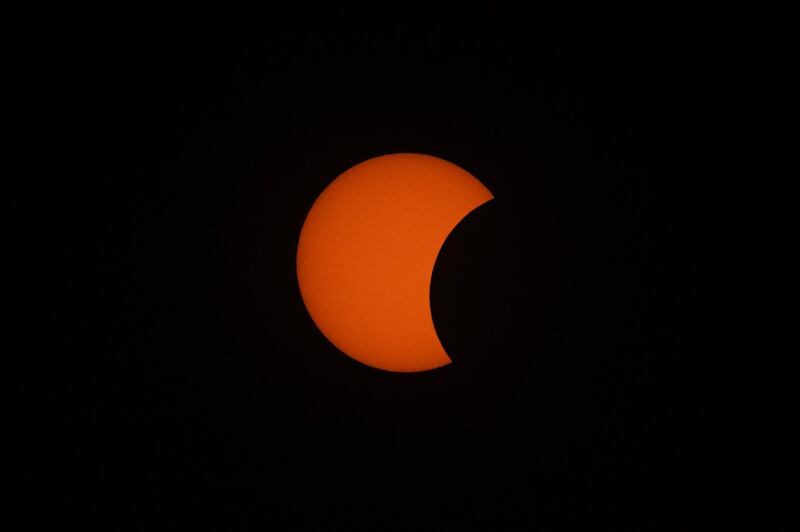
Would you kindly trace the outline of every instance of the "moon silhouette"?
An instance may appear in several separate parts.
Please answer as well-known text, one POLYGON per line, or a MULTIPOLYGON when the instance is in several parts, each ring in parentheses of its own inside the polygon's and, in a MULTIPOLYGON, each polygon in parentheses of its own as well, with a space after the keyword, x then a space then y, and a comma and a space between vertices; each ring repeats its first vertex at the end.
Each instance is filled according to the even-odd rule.
POLYGON ((451 362, 435 331, 430 305, 430 282, 437 256, 447 237, 460 221, 474 209, 494 198, 491 192, 467 171, 447 161, 428 155, 404 153, 375 157, 354 166, 336 178, 314 202, 302 226, 297 253, 297 273, 301 295, 309 314, 323 335, 340 350, 354 359, 372 367, 395 372, 419 372, 443 366, 451 362))

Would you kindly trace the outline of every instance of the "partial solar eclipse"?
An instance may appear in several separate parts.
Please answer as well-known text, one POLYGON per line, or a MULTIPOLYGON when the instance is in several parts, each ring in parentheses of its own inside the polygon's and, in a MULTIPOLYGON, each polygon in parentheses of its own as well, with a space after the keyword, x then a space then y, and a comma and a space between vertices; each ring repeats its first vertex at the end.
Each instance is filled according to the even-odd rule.
POLYGON ((395 372, 419 372, 443 366, 451 362, 435 331, 430 305, 430 282, 437 256, 447 237, 462 219, 479 206, 493 199, 491 192, 471 174, 450 162, 427 155, 405 153, 380 156, 357 164, 336 178, 317 198, 307 216, 301 231, 297 254, 297 273, 302 299, 315 324, 328 340, 350 357, 372 367, 395 372))

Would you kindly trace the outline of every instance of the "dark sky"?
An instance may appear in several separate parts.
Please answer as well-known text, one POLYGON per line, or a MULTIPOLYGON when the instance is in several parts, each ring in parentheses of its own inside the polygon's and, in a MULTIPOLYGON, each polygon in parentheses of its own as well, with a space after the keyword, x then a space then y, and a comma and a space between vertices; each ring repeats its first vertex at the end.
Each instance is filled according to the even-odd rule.
POLYGON ((106 530, 575 530, 654 530, 682 528, 689 510, 687 395, 692 366, 687 321, 691 192, 692 76, 680 36, 651 22, 635 28, 556 31, 535 17, 470 12, 466 17, 377 17, 368 21, 331 13, 316 17, 269 17, 245 27, 108 29, 91 56, 93 98, 102 115, 96 178, 85 182, 86 222, 91 225, 88 268, 95 287, 86 298, 99 311, 91 323, 91 361, 82 377, 90 407, 81 412, 92 433, 76 457, 91 488, 79 504, 106 530), (396 152, 420 152, 444 158, 472 172, 497 198, 468 216, 447 240, 436 266, 430 291, 434 321, 453 364, 425 374, 392 374, 368 368, 339 353, 317 330, 302 305, 293 268, 302 221, 315 198, 340 172, 369 157, 396 152))

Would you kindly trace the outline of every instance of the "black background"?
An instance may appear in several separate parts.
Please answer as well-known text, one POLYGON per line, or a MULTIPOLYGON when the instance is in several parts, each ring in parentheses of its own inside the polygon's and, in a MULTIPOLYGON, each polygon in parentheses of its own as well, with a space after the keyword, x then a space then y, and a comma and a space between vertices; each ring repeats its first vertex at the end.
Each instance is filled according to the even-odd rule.
POLYGON ((87 416, 93 432, 77 457, 91 490, 75 504, 108 530, 332 530, 673 529, 687 527, 693 481, 685 463, 692 444, 686 422, 692 341, 687 329, 692 145, 690 52, 675 32, 652 23, 627 29, 553 31, 537 18, 474 12, 465 17, 376 17, 369 20, 327 13, 314 17, 262 17, 249 27, 110 30, 92 51, 93 98, 102 115, 97 178, 84 188, 91 228, 89 270, 95 289, 85 295, 100 312, 89 324, 96 353, 82 381, 90 392, 87 416), (339 353, 317 330, 299 299, 294 260, 300 227, 316 196, 342 171, 370 157, 395 152, 422 152, 456 163, 480 179, 497 198, 464 219, 443 246, 432 280, 431 303, 438 334, 454 363, 431 372, 398 375, 368 368, 339 353))

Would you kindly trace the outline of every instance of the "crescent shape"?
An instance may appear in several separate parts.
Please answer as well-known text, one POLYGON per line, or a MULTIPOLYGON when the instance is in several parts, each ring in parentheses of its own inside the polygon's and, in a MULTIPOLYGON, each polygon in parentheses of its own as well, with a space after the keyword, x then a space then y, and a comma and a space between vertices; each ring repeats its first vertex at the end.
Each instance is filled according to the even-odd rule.
POLYGON ((339 176, 322 192, 309 211, 301 231, 297 253, 297 275, 303 301, 317 327, 340 351, 369 366, 393 372, 417 372, 441 367, 451 362, 435 331, 430 306, 430 282, 437 256, 448 235, 468 213, 494 198, 489 190, 468 172, 453 164, 432 156, 417 154, 392 154, 369 159, 349 169, 339 176))

